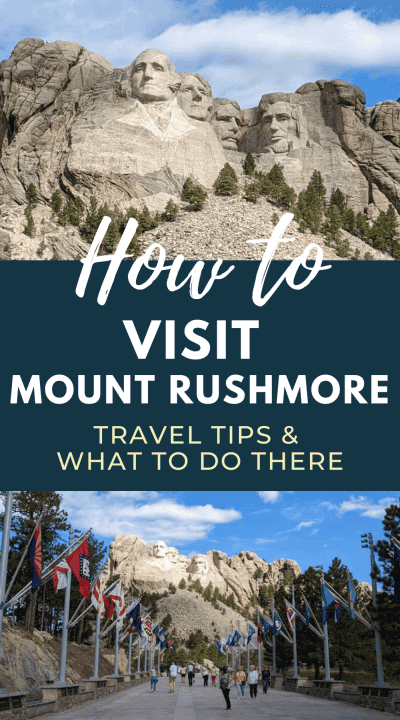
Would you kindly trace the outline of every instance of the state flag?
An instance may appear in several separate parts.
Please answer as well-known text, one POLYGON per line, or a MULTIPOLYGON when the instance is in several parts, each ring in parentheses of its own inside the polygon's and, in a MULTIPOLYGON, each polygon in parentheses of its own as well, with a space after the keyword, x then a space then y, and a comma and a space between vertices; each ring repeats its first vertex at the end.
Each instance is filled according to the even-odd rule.
POLYGON ((91 598, 92 603, 96 610, 97 614, 100 614, 101 617, 104 617, 106 612, 103 595, 104 591, 104 587, 102 578, 98 577, 96 581, 93 588, 91 598))
POLYGON ((256 631, 254 627, 249 624, 248 627, 248 631, 249 633, 247 637, 247 644, 249 644, 251 640, 253 635, 256 631))
POLYGON ((324 583, 321 583, 322 610, 322 620, 323 624, 327 624, 327 611, 332 602, 336 602, 336 598, 332 593, 326 586, 324 583))
POLYGON ((29 556, 30 562, 33 572, 31 591, 34 592, 41 586, 42 568, 42 554, 41 531, 41 524, 39 523, 36 528, 29 546, 29 556))
POLYGON ((263 635, 261 624, 259 621, 258 626, 258 633, 257 642, 262 644, 263 638, 264 640, 263 635))
POLYGON ((338 602, 337 602, 334 607, 334 619, 337 624, 339 624, 340 617, 342 608, 342 604, 338 602))
POLYGON ((54 593, 57 594, 59 590, 67 588, 67 573, 69 568, 64 559, 59 564, 54 567, 52 571, 52 577, 53 581, 54 593))
POLYGON ((124 599, 124 592, 123 581, 121 580, 109 595, 110 600, 112 600, 114 604, 117 617, 119 620, 120 627, 122 624, 123 620, 125 616, 126 610, 124 599))
POLYGON ((79 585, 79 593, 89 600, 91 600, 90 585, 89 551, 88 541, 86 538, 76 550, 75 550, 66 557, 66 561, 75 577, 77 578, 79 585))
POLYGON ((273 617, 273 622, 272 633, 274 636, 278 636, 280 634, 282 627, 283 624, 281 619, 279 615, 276 610, 274 610, 273 617))
POLYGON ((296 614, 294 610, 288 606, 286 606, 286 610, 287 614, 288 624, 290 632, 293 633, 293 623, 295 623, 296 614))
POLYGON ((140 603, 138 603, 131 611, 126 614, 126 617, 129 619, 130 627, 128 632, 131 633, 135 629, 137 630, 140 637, 142 637, 143 633, 141 618, 141 614, 140 603))
POLYGON ((113 600, 111 600, 104 592, 103 594, 103 601, 105 609, 105 614, 107 614, 108 619, 111 619, 113 615, 115 607, 113 600))
POLYGON ((264 616, 262 616, 261 621, 264 637, 265 638, 266 633, 270 631, 272 631, 272 627, 273 627, 266 619, 264 616))
POLYGON ((148 619, 145 619, 143 624, 143 628, 148 638, 151 638, 152 634, 152 622, 150 618, 146 618, 148 619))
POLYGON ((308 628, 310 620, 312 616, 312 614, 311 609, 306 599, 304 597, 304 612, 306 621, 306 625, 308 628))

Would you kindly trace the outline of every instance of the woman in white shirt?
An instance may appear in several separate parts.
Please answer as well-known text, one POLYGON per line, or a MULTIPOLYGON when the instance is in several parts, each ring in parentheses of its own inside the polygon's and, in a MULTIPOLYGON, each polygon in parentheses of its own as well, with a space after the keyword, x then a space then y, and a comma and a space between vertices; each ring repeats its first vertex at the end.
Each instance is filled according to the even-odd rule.
POLYGON ((250 690, 250 698, 257 697, 257 689, 259 677, 255 667, 253 664, 250 668, 250 671, 248 675, 248 682, 250 690))

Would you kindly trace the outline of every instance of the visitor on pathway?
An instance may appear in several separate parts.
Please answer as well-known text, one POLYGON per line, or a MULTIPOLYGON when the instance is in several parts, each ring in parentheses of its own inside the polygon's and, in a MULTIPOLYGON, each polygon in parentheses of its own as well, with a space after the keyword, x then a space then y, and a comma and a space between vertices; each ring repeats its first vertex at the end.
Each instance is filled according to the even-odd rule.
POLYGON ((154 667, 152 668, 151 669, 151 688, 150 692, 155 692, 158 680, 157 674, 154 667))
POLYGON ((169 679, 170 691, 168 692, 175 692, 176 684, 177 671, 177 667, 174 662, 170 667, 169 670, 169 679))
POLYGON ((250 698, 257 697, 257 687, 259 678, 258 673, 254 665, 250 666, 250 672, 248 675, 248 680, 250 691, 250 698))
POLYGON ((270 672, 268 668, 264 667, 262 674, 263 690, 263 694, 267 694, 268 686, 270 683, 270 672))
POLYGON ((203 671, 203 678, 204 686, 208 686, 208 680, 209 674, 207 668, 204 668, 203 671))
POLYGON ((184 683, 186 678, 187 670, 186 666, 183 666, 181 669, 181 682, 184 683))
POLYGON ((222 666, 220 669, 220 688, 223 694, 227 705, 226 710, 230 710, 231 708, 230 698, 229 696, 231 685, 231 679, 230 674, 226 666, 222 666))
POLYGON ((192 664, 188 664, 187 668, 188 672, 188 678, 189 686, 192 686, 194 674, 193 670, 193 666, 192 664))
POLYGON ((216 686, 216 676, 217 672, 215 667, 214 667, 211 672, 211 674, 212 686, 216 686))
POLYGON ((242 665, 241 664, 236 672, 235 679, 235 681, 238 698, 243 697, 245 693, 246 675, 246 673, 245 673, 242 665))

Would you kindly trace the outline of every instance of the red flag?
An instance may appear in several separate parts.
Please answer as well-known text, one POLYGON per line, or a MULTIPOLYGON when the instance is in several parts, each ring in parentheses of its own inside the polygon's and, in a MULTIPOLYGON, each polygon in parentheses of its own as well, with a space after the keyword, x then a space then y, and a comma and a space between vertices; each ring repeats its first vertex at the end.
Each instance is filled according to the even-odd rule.
POLYGON ((286 607, 287 616, 288 620, 288 624, 290 632, 293 633, 293 623, 295 623, 296 614, 294 610, 293 610, 287 606, 286 607))
POLYGON ((108 596, 103 593, 103 600, 106 611, 107 609, 108 618, 111 619, 113 615, 114 611, 114 602, 108 596))
POLYGON ((258 634, 257 641, 260 643, 262 643, 263 639, 263 635, 260 621, 258 624, 258 634))
POLYGON ((34 534, 29 547, 29 551, 30 563, 33 569, 32 592, 36 590, 41 586, 42 564, 41 528, 41 524, 39 523, 35 530, 34 534))
POLYGON ((65 589, 67 585, 67 576, 68 566, 63 559, 60 563, 53 568, 52 572, 54 591, 55 594, 57 594, 58 590, 65 589))
POLYGON ((79 583, 79 592, 90 601, 91 597, 90 592, 89 554, 88 540, 86 538, 77 549, 73 551, 70 555, 66 557, 66 561, 77 579, 79 583))

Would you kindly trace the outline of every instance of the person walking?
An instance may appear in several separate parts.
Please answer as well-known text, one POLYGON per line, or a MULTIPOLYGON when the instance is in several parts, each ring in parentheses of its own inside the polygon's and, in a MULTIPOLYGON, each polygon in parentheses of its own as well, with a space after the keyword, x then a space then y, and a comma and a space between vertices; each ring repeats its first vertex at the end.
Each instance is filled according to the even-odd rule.
POLYGON ((216 668, 214 667, 211 672, 211 674, 212 686, 216 687, 216 668))
POLYGON ((181 682, 184 683, 186 678, 187 670, 186 666, 182 666, 181 671, 181 682))
POLYGON ((189 686, 192 686, 194 673, 193 670, 193 666, 192 664, 188 664, 187 668, 188 672, 188 678, 189 686))
POLYGON ((151 688, 150 692, 155 692, 158 680, 158 677, 154 667, 151 670, 151 688))
POLYGON ((203 677, 204 687, 208 686, 208 680, 209 674, 207 668, 204 668, 203 671, 203 677))
POLYGON ((248 675, 248 682, 250 690, 250 697, 252 698, 256 698, 257 696, 257 689, 259 677, 258 678, 258 673, 254 665, 253 664, 250 668, 251 672, 248 675))
POLYGON ((170 688, 169 692, 175 693, 176 683, 177 671, 177 667, 174 662, 170 667, 169 670, 169 682, 170 688))
POLYGON ((241 665, 236 672, 235 677, 235 681, 237 692, 237 697, 239 698, 244 697, 245 686, 246 682, 246 673, 245 673, 242 665, 241 665))
POLYGON ((268 668, 264 667, 262 674, 263 690, 263 694, 267 694, 268 686, 270 683, 270 672, 268 668))
POLYGON ((231 679, 230 675, 226 666, 222 666, 220 669, 220 688, 223 694, 227 705, 226 710, 230 710, 231 708, 230 698, 229 696, 231 685, 231 679))

